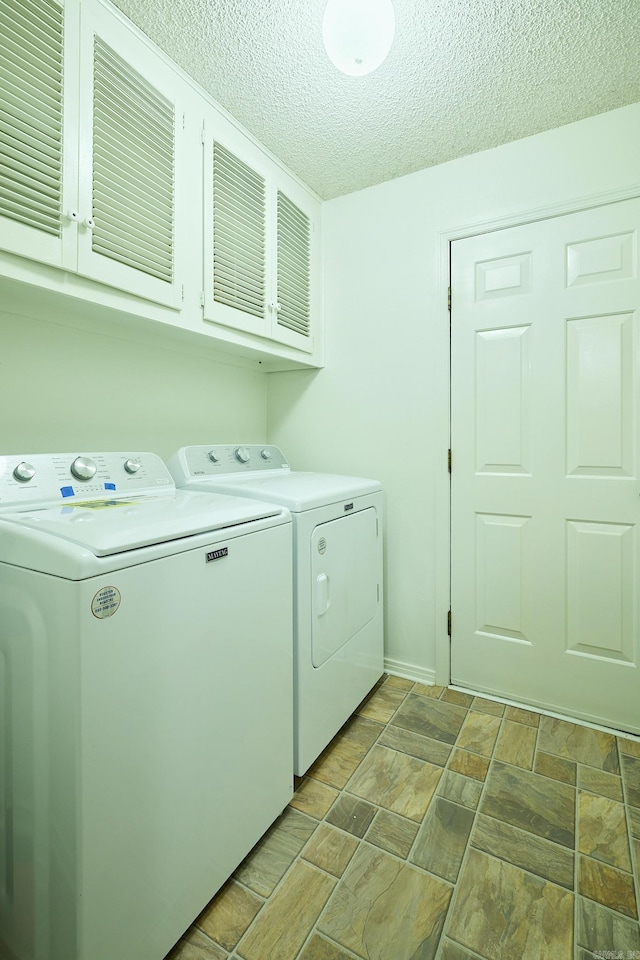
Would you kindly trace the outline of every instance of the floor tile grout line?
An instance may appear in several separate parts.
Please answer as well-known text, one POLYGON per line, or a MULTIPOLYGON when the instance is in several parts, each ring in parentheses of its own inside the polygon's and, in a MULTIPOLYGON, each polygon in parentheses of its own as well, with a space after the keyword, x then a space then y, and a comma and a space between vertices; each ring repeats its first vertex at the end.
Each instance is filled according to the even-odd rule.
MULTIPOLYGON (((409 866, 420 871, 424 875, 435 877, 439 882, 443 882, 453 890, 449 902, 450 906, 455 890, 455 885, 443 878, 423 869, 416 864, 410 862, 409 858, 411 850, 405 858, 401 857, 389 850, 372 843, 365 838, 371 826, 371 823, 363 836, 364 837, 355 837, 358 841, 358 845, 349 861, 349 864, 362 844, 366 844, 366 846, 376 851, 381 851, 385 856, 390 856, 399 863, 400 866, 409 866)), ((327 812, 321 822, 327 823, 335 829, 338 829, 346 835, 354 837, 353 835, 334 824, 332 824, 325 819, 330 811, 344 794, 362 799, 355 794, 350 793, 348 789, 349 784, 362 764, 373 748, 378 742, 384 731, 393 718, 400 707, 405 701, 407 696, 414 688, 412 687, 406 691, 401 701, 388 719, 384 724, 383 728, 376 739, 371 745, 359 762, 346 782, 344 786, 340 788, 339 794, 331 808, 327 812)), ((321 918, 321 917, 334 894, 336 889, 342 878, 348 869, 348 863, 340 878, 336 878, 331 875, 336 881, 334 888, 313 927, 306 938, 305 943, 307 943, 315 930, 317 933, 317 925, 321 918)), ((391 811, 379 804, 375 804, 370 801, 366 801, 376 808, 376 812, 371 822, 372 824, 379 812, 383 810, 393 813, 395 811, 391 811)), ((416 834, 416 838, 419 833, 421 825, 426 815, 426 811, 425 813, 419 822, 417 822, 418 829, 416 834)), ((443 930, 444 932, 444 927, 449 908, 447 908, 447 912, 443 920, 443 930)), ((427 811, 433 801, 433 797, 432 797, 427 808, 427 811)), ((417 823, 406 817, 404 818, 410 822, 417 823)), ((301 859, 303 850, 298 856, 301 859)), ((343 944, 338 944, 341 949, 343 948, 343 944)), ((442 769, 441 776, 444 772, 444 766, 442 769)), ((298 955, 299 956, 302 951, 303 947, 298 955)), ((307 843, 311 840, 310 836, 307 843)), ((467 707, 467 716, 469 711, 467 707)), ((395 815, 402 816, 399 813, 395 815)), ((437 699, 441 699, 440 695, 437 699)), ((434 797, 436 794, 434 790, 434 797)))
MULTIPOLYGON (((559 850, 568 852, 575 856, 577 852, 576 847, 569 847, 560 842, 533 832, 503 819, 492 814, 481 811, 478 807, 476 812, 487 819, 499 824, 503 824, 535 840, 541 840, 551 845, 559 850)), ((519 867, 524 871, 534 876, 540 876, 549 882, 554 883, 558 886, 564 886, 548 877, 544 877, 529 868, 519 867)), ((505 859, 497 855, 493 855, 500 859, 505 859)))
POLYGON ((302 955, 306 947, 309 943, 314 935, 321 937, 337 947, 340 951, 353 960, 363 960, 360 957, 343 944, 337 941, 325 933, 318 930, 317 925, 331 897, 330 897, 317 920, 309 932, 305 940, 297 954, 292 960, 298 960, 302 955))
POLYGON ((579 786, 580 778, 579 763, 576 761, 576 780, 574 802, 574 860, 573 883, 574 906, 573 913, 573 952, 575 960, 579 960, 579 953, 581 946, 578 942, 580 896, 579 892, 580 846, 580 821, 579 786))
MULTIPOLYGON (((454 917, 456 904, 460 894, 459 880, 462 874, 470 853, 472 837, 476 826, 477 818, 491 768, 492 758, 495 751, 499 736, 503 728, 503 717, 501 717, 498 732, 495 739, 485 778, 482 784, 477 804, 473 810, 473 818, 453 886, 452 892, 442 924, 442 928, 437 949, 439 955, 442 951, 442 945, 447 935, 450 919, 454 917)), ((449 765, 461 732, 472 708, 473 700, 467 709, 467 713, 454 742, 442 775, 450 769, 449 765)), ((407 858, 409 860, 413 854, 420 834, 419 830, 407 858)), ((434 800, 433 796, 422 822, 426 817, 429 809, 434 800)))
MULTIPOLYGON (((429 871, 415 863, 410 861, 408 854, 404 857, 387 848, 374 843, 366 837, 368 832, 378 813, 383 812, 391 813, 408 822, 416 825, 418 833, 423 821, 424 817, 419 822, 390 810, 382 805, 374 803, 370 801, 365 801, 376 808, 376 813, 372 819, 371 823, 362 837, 358 837, 342 827, 327 820, 326 817, 332 808, 331 807, 325 816, 318 824, 324 823, 334 830, 336 830, 346 837, 349 837, 358 841, 358 844, 365 844, 374 851, 380 851, 389 857, 397 861, 401 864, 406 864, 418 870, 422 873, 442 881, 452 886, 451 882, 430 871, 429 871)), ((348 868, 348 864, 341 876, 336 879, 340 880, 348 868)), ((303 859, 302 855, 307 843, 302 850, 298 856, 303 859)), ((348 794, 359 799, 363 799, 354 794, 348 794)), ((349 864, 357 852, 355 851, 350 859, 349 864)), ((347 791, 344 787, 339 796, 347 791)), ((464 809, 469 809, 461 805, 457 805, 464 809)), ((312 839, 313 833, 307 842, 312 839)), ((315 865, 318 869, 322 870, 322 868, 315 865)), ((410 850, 414 847, 412 843, 410 850)), ((336 875, 329 874, 331 877, 336 875)), ((338 797, 335 802, 340 798, 338 797)))
MULTIPOLYGON (((447 931, 450 917, 453 917, 454 908, 460 888, 458 884, 469 849, 471 837, 477 814, 477 806, 473 813, 473 821, 468 835, 455 879, 452 885, 451 895, 444 915, 442 919, 442 927, 436 950, 436 955, 441 955, 443 948, 443 944, 447 936, 447 931)), ((461 731, 469 715, 471 705, 469 705, 464 720, 461 724, 454 742, 451 746, 451 751, 441 775, 440 780, 447 771, 461 731)), ((407 862, 413 854, 420 834, 419 828, 407 857, 407 862)), ((438 792, 434 791, 433 795, 422 819, 423 823, 438 792)))
MULTIPOLYGON (((296 854, 270 892, 266 897, 259 893, 247 884, 236 879, 235 872, 229 880, 233 879, 237 883, 245 889, 249 891, 254 895, 260 897, 263 901, 262 905, 247 927, 243 932, 231 953, 236 953, 243 940, 255 924, 265 908, 278 891, 284 884, 290 873, 294 865, 300 861, 302 852, 316 832, 319 825, 324 822, 307 814, 303 815, 309 818, 316 821, 313 830, 309 836, 305 841, 300 851, 296 854)), ((304 863, 312 867, 317 866, 305 860, 304 863)), ((321 871, 336 880, 335 876, 329 874, 325 871, 321 871)), ((247 859, 253 852, 254 848, 247 855, 247 859)), ((276 820, 269 829, 270 831, 277 821, 276 820)), ((285 809, 289 809, 289 805, 285 809)), ((300 813, 302 811, 295 811, 300 813)), ((265 834, 261 840, 264 839, 265 834)), ((295 808, 290 808, 294 810, 295 808)))
POLYGON ((627 840, 629 847, 629 851, 636 904, 636 912, 640 918, 640 864, 637 857, 636 850, 631 831, 631 822, 630 809, 631 805, 628 800, 628 787, 627 783, 626 770, 623 764, 623 756, 618 739, 617 737, 618 758, 621 775, 623 798, 627 828, 627 840))
MULTIPOLYGON (((361 765, 364 761, 375 745, 377 745, 380 738, 383 734, 389 724, 391 724, 393 719, 400 708, 405 701, 407 696, 413 691, 413 687, 407 690, 406 690, 402 700, 389 719, 383 723, 383 728, 378 735, 375 741, 371 745, 363 756, 359 763, 352 772, 348 779, 342 788, 339 788, 343 791, 347 790, 349 784, 355 775, 361 765)), ((433 699, 441 700, 442 696, 433 699)), ((386 749, 396 749, 392 748, 386 747, 386 749)), ((432 764, 435 766, 440 766, 436 764, 432 764)), ((350 795, 358 796, 354 794, 350 794, 350 795)), ((430 762, 428 761, 421 761, 424 762, 430 762)), ((444 688, 445 691, 448 688, 444 688)), ((420 759, 419 757, 414 759, 420 759)), ((403 752, 401 751, 395 751, 398 752, 403 752)), ((336 800, 337 803, 337 797, 336 800)), ((426 810, 425 813, 426 816, 426 810)))
MULTIPOLYGON (((335 881, 331 892, 297 955, 298 958, 315 931, 318 934, 317 925, 326 908, 348 868, 349 864, 362 844, 366 844, 369 848, 382 852, 402 864, 408 865, 424 874, 433 877, 452 888, 452 894, 443 922, 442 931, 437 949, 439 954, 447 937, 454 943, 459 942, 446 933, 447 920, 452 913, 452 907, 455 901, 460 877, 472 846, 472 840, 477 824, 477 816, 480 810, 496 756, 498 744, 507 719, 506 712, 496 719, 500 720, 498 732, 494 740, 491 755, 488 759, 489 763, 484 781, 479 781, 451 769, 449 765, 459 736, 463 726, 471 712, 484 713, 474 706, 473 700, 464 706, 465 717, 453 744, 446 744, 452 748, 445 764, 436 764, 421 757, 414 757, 423 762, 429 762, 440 768, 440 775, 436 789, 423 816, 420 821, 416 821, 382 805, 373 803, 368 800, 364 800, 375 808, 375 813, 363 837, 358 837, 348 831, 326 820, 328 814, 340 797, 346 794, 359 799, 356 794, 351 794, 347 788, 353 777, 373 748, 379 741, 384 732, 391 723, 397 712, 410 694, 415 688, 416 684, 402 692, 402 697, 388 719, 384 721, 370 717, 365 717, 361 714, 355 714, 369 720, 373 720, 381 726, 375 739, 369 746, 359 761, 344 785, 340 787, 328 784, 323 781, 314 781, 337 791, 337 795, 329 808, 321 818, 303 811, 297 811, 314 822, 313 830, 294 859, 288 866, 284 873, 267 898, 264 898, 249 887, 245 888, 262 900, 261 907, 234 948, 236 952, 244 938, 262 913, 264 905, 273 897, 290 872, 295 863, 302 861, 313 869, 335 881), (449 772, 456 774, 479 784, 480 792, 476 806, 471 807, 446 797, 453 804, 473 812, 473 822, 466 843, 464 853, 455 882, 453 883, 411 862, 410 858, 413 852, 416 840, 420 832, 421 827, 436 798, 443 795, 437 792, 444 777, 449 772), (305 859, 302 854, 317 832, 318 826, 322 823, 326 823, 330 827, 355 840, 357 844, 352 855, 341 874, 337 877, 317 864, 305 859), (403 857, 386 848, 373 843, 367 839, 367 833, 371 829, 371 825, 382 810, 418 826, 416 836, 407 855, 403 857)), ((580 762, 574 760, 576 767, 576 784, 566 784, 566 781, 558 781, 552 777, 548 777, 544 774, 535 774, 550 780, 563 783, 574 788, 575 803, 574 812, 575 824, 574 847, 574 896, 576 909, 574 909, 574 951, 578 950, 577 926, 577 917, 576 913, 578 900, 576 871, 577 867, 579 836, 579 817, 578 800, 580 791, 579 780, 580 762)), ((616 737, 620 771, 627 828, 627 839, 631 860, 631 868, 637 902, 638 881, 635 851, 631 834, 631 823, 628 815, 629 805, 627 801, 627 787, 626 780, 622 773, 622 765, 620 745, 616 737)), ((536 729, 536 737, 533 754, 533 768, 523 767, 517 764, 509 764, 507 760, 501 762, 520 770, 526 770, 532 773, 536 773, 535 768, 540 748, 540 723, 536 729)), ((630 920, 625 914, 621 914, 594 900, 603 909, 614 917, 625 917, 630 920)), ((326 934, 321 935, 335 944, 351 956, 352 952, 326 934)), ((452 700, 443 700, 443 695, 447 692, 447 688, 443 688, 437 698, 433 697, 424 699, 439 700, 444 703, 452 703, 452 700)), ((216 941, 212 940, 201 928, 197 928, 207 939, 219 946, 216 941)), ((542 838, 563 848, 569 849, 548 838, 542 838)), ((486 854, 499 862, 503 858, 490 854, 486 854)), ((393 747, 388 747, 396 752, 405 753, 403 750, 393 747)), ((547 882, 558 885, 548 878, 542 878, 547 882)), ((305 772, 305 777, 300 780, 300 786, 308 776, 305 772)), ((242 882, 235 880, 240 886, 246 887, 242 882)), ((493 713, 487 713, 486 716, 497 716, 493 713)), ((453 705, 460 707, 460 703, 453 702, 453 705)), ((381 683, 378 690, 385 684, 381 683)), ((352 955, 360 960, 356 954, 352 955)), ((598 796, 597 791, 587 791, 594 792, 598 796)), ((533 873, 526 870, 523 872, 533 873)), ((404 754, 409 756, 413 754, 404 754)), ((556 754, 560 759, 560 755, 556 754)), ((492 818, 497 820, 500 818, 492 818)))
MULTIPOLYGON (((318 920, 324 910, 341 878, 337 878, 333 875, 328 873, 309 861, 303 859, 300 852, 291 862, 280 879, 276 884, 273 889, 247 927, 243 932, 233 949, 232 953, 238 953, 239 958, 243 956, 239 951, 243 941, 252 929, 257 923, 259 918, 263 912, 265 907, 277 893, 279 889, 283 886, 292 869, 297 863, 301 862, 335 881, 334 887, 328 897, 318 917, 318 920)), ((319 822, 314 829, 308 840, 310 840, 319 824, 319 822)), ((317 919, 313 924, 312 931, 316 927, 317 919)), ((255 893, 252 888, 248 888, 251 892, 255 893)), ((303 942, 306 943, 308 935, 303 942)), ((299 956, 299 950, 295 957, 299 956)))
MULTIPOLYGON (((338 795, 327 812, 321 820, 317 820, 312 832, 299 852, 287 868, 268 896, 264 901, 257 913, 243 933, 234 948, 234 952, 238 952, 242 942, 257 922, 259 917, 263 912, 265 906, 276 894, 278 890, 284 883, 295 864, 301 861, 325 875, 331 877, 335 882, 334 887, 317 919, 313 925, 304 942, 306 944, 312 933, 316 928, 318 922, 343 876, 349 866, 345 867, 342 876, 337 878, 333 875, 307 860, 302 857, 302 853, 316 832, 320 823, 327 823, 336 829, 342 829, 326 820, 327 815, 346 791, 347 785, 364 760, 378 740, 386 728, 388 721, 380 725, 381 729, 375 740, 370 746, 362 757, 344 786, 340 788, 334 787, 334 789, 339 789, 338 795)), ((406 862, 396 857, 389 851, 383 851, 389 855, 394 856, 394 859, 398 859, 401 863, 406 862)), ((365 842, 364 838, 354 837, 358 840, 358 844, 365 842)), ((407 690, 401 702, 404 702, 410 690, 407 690)), ((371 804, 377 807, 376 813, 383 808, 379 805, 371 804)), ((304 943, 297 955, 298 957, 304 948, 304 943)), ((347 831, 341 831, 350 836, 355 836, 347 831)), ((349 861, 350 863, 355 855, 357 847, 349 861)), ((357 711, 353 716, 362 716, 357 711)), ((380 849, 379 847, 376 847, 368 842, 367 845, 380 849)), ((253 889, 249 887, 252 893, 257 893, 253 889)), ((316 817, 310 818, 316 820, 316 817)), ((240 958, 243 955, 239 953, 240 958)), ((375 696, 375 692, 371 696, 375 696)), ((321 783, 324 781, 316 781, 321 783)), ((305 816, 309 816, 307 813, 305 816)), ((394 711, 394 716, 396 711, 394 711)), ((291 959, 296 960, 296 958, 291 959)))
MULTIPOLYGON (((576 840, 575 863, 575 896, 574 929, 575 959, 579 960, 579 953, 581 949, 590 950, 580 942, 579 932, 580 928, 580 913, 582 899, 588 900, 592 898, 584 897, 579 890, 579 860, 582 855, 579 847, 579 795, 580 791, 579 782, 580 762, 577 762, 576 804, 578 805, 578 810, 576 814, 576 840)), ((625 818, 627 825, 627 835, 630 857, 632 857, 632 847, 629 828, 629 821, 625 779, 622 773, 622 760, 618 737, 616 737, 616 748, 618 752, 618 758, 623 797, 622 801, 625 811, 625 818)), ((597 904, 599 908, 612 917, 612 923, 615 918, 624 917, 631 922, 638 924, 638 921, 631 918, 598 901, 590 901, 597 904)), ((636 908, 638 913, 638 885, 635 881, 636 908)), ((631 862, 633 872, 633 858, 631 862)), ((581 792, 585 792, 584 787, 581 792)))
MULTIPOLYGON (((411 856, 414 850, 417 841, 420 828, 429 810, 434 799, 438 796, 442 796, 440 793, 439 795, 436 788, 434 796, 429 804, 421 821, 415 821, 410 819, 412 818, 405 817, 408 821, 414 823, 418 823, 418 834, 416 834, 416 838, 413 843, 409 853, 406 858, 399 857, 400 860, 404 859, 411 864, 419 869, 423 869, 419 865, 415 863, 411 860, 411 856)), ((475 808, 469 808, 463 804, 457 803, 457 801, 446 798, 450 800, 448 801, 464 809, 474 809, 474 822, 475 820, 475 814, 479 813, 480 806, 482 802, 482 796, 484 793, 485 786, 489 776, 489 770, 487 776, 484 781, 474 781, 482 784, 481 795, 479 799, 478 804, 475 808)), ((500 760, 500 762, 515 769, 520 770, 525 770, 531 773, 535 773, 535 758, 534 761, 534 766, 531 768, 522 766, 518 764, 511 763, 505 760, 500 760)), ((579 789, 578 784, 566 783, 566 781, 557 781, 552 777, 548 777, 544 774, 537 773, 536 775, 546 777, 544 778, 549 779, 553 782, 565 783, 565 785, 573 788, 575 792, 576 800, 577 804, 578 792, 579 789)), ((345 792, 354 797, 358 799, 364 799, 366 798, 359 797, 358 794, 352 793, 348 790, 349 783, 357 771, 359 767, 356 767, 352 775, 347 782, 344 787, 342 787, 340 792, 343 793, 345 792)), ((536 730, 536 743, 534 751, 534 754, 537 755, 539 749, 538 742, 538 737, 540 730, 540 726, 535 726, 531 724, 527 724, 523 722, 524 725, 536 730)), ((390 811, 385 807, 381 805, 372 803, 371 805, 376 807, 376 814, 381 811, 385 810, 388 812, 394 813, 397 816, 402 817, 402 814, 399 814, 394 811, 390 811)), ((540 838, 546 840, 547 842, 556 844, 559 848, 564 849, 571 849, 549 837, 540 838)), ((494 756, 489 758, 491 763, 496 759, 495 754, 500 737, 500 730, 496 737, 494 745, 493 752, 494 756)), ((457 771, 453 770, 449 767, 449 760, 441 769, 443 773, 448 771, 453 773, 457 773, 457 771)), ((466 707, 467 715, 474 710, 474 706, 472 702, 466 707)), ((499 718, 501 723, 501 730, 505 720, 506 721, 512 719, 505 715, 499 718)), ((530 833, 534 837, 540 836, 539 835, 521 828, 519 828, 523 830, 523 833, 530 833)), ((572 852, 574 853, 574 859, 577 852, 576 847, 575 840, 574 845, 572 852)), ((577 813, 578 812, 574 811, 574 824, 577 824, 577 813)), ((392 721, 395 711, 394 712, 384 726, 392 721)), ((385 850, 388 853, 395 856, 393 853, 385 848, 380 848, 385 850)), ((330 824, 337 829, 343 829, 334 824, 330 824)), ((456 746, 455 741, 452 747, 452 753, 456 746)), ((442 700, 442 696, 436 698, 429 698, 432 699, 437 699, 442 700)), ((555 882, 547 878, 542 878, 547 880, 552 883, 555 882)), ((366 837, 366 833, 363 837, 358 839, 364 840, 366 837)), ((353 836, 353 834, 349 834, 349 831, 343 831, 347 834, 353 836)), ((532 710, 526 712, 536 713, 536 711, 532 710)), ((580 764, 576 762, 576 767, 579 768, 580 764)), ((493 714, 486 714, 489 716, 496 716, 493 714)), ((521 722, 523 721, 516 721, 515 719, 511 722, 521 722)), ((367 803, 371 803, 372 801, 366 800, 367 803)), ((499 823, 499 818, 491 818, 498 820, 499 823)), ((481 754, 476 754, 479 756, 484 756, 481 754)), ((464 774, 459 774, 457 775, 464 776, 464 774)), ((430 871, 425 871, 423 872, 430 873, 430 871)), ((412 691, 406 691, 407 694, 412 691)), ((400 703, 396 709, 399 709, 400 703)), ((499 856, 495 859, 501 859, 499 856)), ((382 732, 381 732, 379 736, 382 736, 382 732)), ((372 844, 373 846, 377 846, 376 844, 372 844)), ((575 890, 575 883, 574 885, 574 892, 575 890)), ((374 742, 377 743, 378 739, 374 742)), ((422 761, 425 762, 431 762, 429 761, 422 761)), ((447 700, 442 702, 448 702, 447 700)), ((474 712, 480 712, 479 710, 474 712)), ((373 746, 376 744, 372 744, 372 748, 373 746)), ((467 779, 473 779, 472 777, 467 779)), ((488 814, 482 814, 488 816, 488 814)), ((440 877, 439 879, 445 879, 440 877)), ((534 872, 532 871, 526 871, 529 872, 534 872)), ((440 875, 434 874, 436 876, 440 875)), ((462 726, 460 729, 462 730, 462 726)), ((542 716, 541 714, 538 715, 542 716)), ((475 821, 474 824, 475 827, 475 821)), ((575 836, 575 830, 574 833, 575 836)))
MULTIPOLYGON (((484 781, 480 781, 482 784, 481 790, 481 794, 479 799, 478 804, 474 809, 474 821, 472 829, 470 833, 468 842, 467 843, 467 847, 465 850, 465 859, 466 857, 467 850, 471 844, 471 836, 476 824, 476 818, 477 814, 480 810, 480 806, 482 802, 482 798, 485 790, 487 779, 488 781, 491 765, 495 757, 495 753, 499 742, 500 734, 504 726, 504 720, 511 720, 514 722, 519 722, 526 726, 530 727, 536 731, 536 740, 534 748, 534 759, 533 766, 530 768, 521 766, 517 764, 512 764, 507 761, 503 760, 499 761, 507 765, 516 768, 514 769, 526 770, 533 773, 535 772, 535 760, 540 749, 539 744, 540 724, 536 725, 528 724, 526 722, 518 720, 515 718, 510 718, 506 716, 506 708, 505 713, 498 718, 500 721, 500 729, 495 739, 491 758, 489 758, 490 764, 487 774, 484 781)), ((437 789, 430 803, 422 819, 418 828, 418 832, 410 850, 406 858, 406 862, 411 863, 412 866, 418 869, 423 870, 419 865, 411 861, 411 857, 415 847, 418 837, 420 831, 420 827, 424 821, 430 808, 434 798, 441 795, 437 793, 437 789)), ((450 760, 457 743, 457 736, 456 741, 452 744, 452 748, 450 756, 446 764, 442 768, 442 772, 443 774, 448 771, 455 773, 458 772, 450 769, 449 765, 449 760, 450 760)), ((387 724, 391 723, 396 712, 404 701, 411 690, 407 690, 403 699, 394 712, 385 723, 385 728, 387 724)), ((576 893, 575 870, 576 869, 575 864, 577 861, 577 853, 575 843, 574 844, 573 852, 574 856, 574 888, 572 892, 576 893)), ((482 713, 483 712, 478 710, 474 711, 474 705, 472 701, 471 703, 465 706, 466 714, 465 720, 471 711, 482 713)), ((573 787, 575 794, 575 804, 577 804, 578 791, 579 789, 578 784, 570 784, 570 782, 567 786, 573 787)), ((566 847, 562 844, 560 844, 550 838, 545 838, 541 838, 546 840, 551 843, 556 843, 556 845, 563 849, 572 849, 566 847)), ((443 693, 445 692, 446 688, 441 693, 439 697, 435 698, 426 698, 429 699, 439 700, 443 702, 450 702, 452 701, 443 700, 443 693)), ((351 777, 350 778, 346 785, 342 788, 341 792, 349 792, 347 788, 350 781, 351 777)), ((577 824, 577 814, 574 808, 574 824, 577 824)), ((377 806, 378 811, 387 809, 387 808, 374 804, 374 806, 377 806)), ((556 782, 565 783, 565 781, 555 781, 555 778, 550 777, 546 777, 546 778, 556 782)), ((543 715, 534 710, 526 711, 532 713, 537 713, 541 718, 543 715)), ((532 874, 532 875, 536 876, 538 875, 530 871, 524 871, 532 874)), ((548 882, 555 882, 547 878, 543 878, 548 882)), ((580 765, 576 762, 576 769, 578 770, 580 765)), ((428 871, 425 870, 424 872, 428 874, 435 875, 428 871)), ((458 804, 458 806, 464 807, 464 804, 458 804)), ((459 876, 462 869, 462 865, 458 874, 458 875, 459 876)), ((460 704, 456 702, 455 706, 460 706, 460 704)), ((495 716, 495 714, 486 714, 490 716, 495 716)), ((546 776, 543 774, 536 774, 539 776, 546 776)), ((348 794, 351 796, 358 796, 355 794, 348 794)), ((365 837, 361 838, 363 841, 367 835, 365 833, 365 837)), ((457 801, 451 800, 452 803, 456 803, 457 801)), ((358 768, 357 767, 352 776, 354 775, 358 768)), ((476 754, 479 756, 484 756, 481 754, 476 754)), ((438 877, 438 879, 443 879, 445 878, 438 877)), ((532 836, 538 836, 532 833, 532 836)), ((387 853, 391 853, 391 851, 386 851, 387 853)), ((381 732, 379 736, 382 736, 382 732, 381 732)), ((522 831, 527 833, 530 831, 522 831)), ((471 808, 466 807, 467 810, 471 808)), ((400 813, 396 815, 401 816, 400 813)), ((496 859, 502 859, 497 857, 496 859)), ((398 858, 402 860, 404 858, 398 858)), ((462 725, 460 731, 462 730, 462 725)), ((378 741, 376 739, 376 744, 378 741)), ((438 876, 437 874, 434 876, 438 876)), ((575 837, 575 830, 574 835, 575 837)))
POLYGON ((452 942, 455 946, 459 946, 464 949, 472 960, 487 960, 487 958, 478 953, 478 952, 454 939, 454 938, 443 933, 438 949, 438 953, 436 955, 436 960, 440 960, 441 954, 446 941, 452 942))
MULTIPOLYGON (((428 804, 413 842, 407 855, 407 862, 412 862, 411 858, 415 851, 416 845, 419 839, 422 825, 423 825, 436 796, 437 796, 437 787, 428 804)), ((439 787, 442 778, 449 769, 449 764, 454 751, 457 740, 467 718, 469 713, 469 707, 467 711, 465 718, 461 724, 453 744, 451 744, 451 750, 447 762, 443 768, 438 783, 439 787)), ((455 892, 455 884, 454 891, 451 898, 450 904, 453 899, 455 892)), ((437 699, 442 700, 442 695, 437 699)), ((443 925, 443 934, 444 932, 444 923, 443 925)))
MULTIPOLYGON (((449 939, 467 949, 466 945, 457 940, 448 932, 449 928, 449 919, 454 917, 456 912, 457 902, 459 898, 461 889, 459 882, 468 860, 472 844, 472 838, 475 830, 478 812, 484 789, 485 783, 483 787, 474 815, 473 821, 459 866, 452 893, 448 906, 446 915, 443 922, 442 930, 438 947, 438 951, 442 951, 442 945, 445 939, 449 939)), ((488 777, 489 771, 486 772, 488 777)))

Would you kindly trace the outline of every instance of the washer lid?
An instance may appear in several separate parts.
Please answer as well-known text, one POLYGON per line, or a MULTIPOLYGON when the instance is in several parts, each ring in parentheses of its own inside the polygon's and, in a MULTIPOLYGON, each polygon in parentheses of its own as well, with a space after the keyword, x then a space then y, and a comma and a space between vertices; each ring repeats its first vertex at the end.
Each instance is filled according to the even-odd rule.
MULTIPOLYGON (((55 538, 89 551, 97 557, 105 557, 148 546, 251 522, 259 519, 282 515, 282 510, 272 504, 212 493, 177 491, 174 496, 146 497, 63 504, 11 513, 0 514, 0 531, 3 524, 10 524, 14 535, 20 527, 35 531, 47 540, 55 538)), ((2 548, 2 536, 0 536, 0 560, 7 559, 2 548)), ((37 554, 37 543, 30 537, 33 552, 37 554)))
POLYGON ((256 476, 234 480, 228 479, 219 481, 206 479, 202 481, 195 480, 189 485, 191 489, 223 490, 227 493, 267 500, 286 507, 293 512, 301 512, 381 491, 381 485, 377 480, 363 478, 311 472, 293 471, 279 475, 269 474, 262 478, 256 476))

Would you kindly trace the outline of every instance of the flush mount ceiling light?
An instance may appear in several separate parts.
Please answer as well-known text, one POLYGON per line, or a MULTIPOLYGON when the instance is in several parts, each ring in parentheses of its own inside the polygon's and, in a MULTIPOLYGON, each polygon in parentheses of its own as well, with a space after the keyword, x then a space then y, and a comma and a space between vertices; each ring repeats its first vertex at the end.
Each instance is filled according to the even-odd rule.
POLYGON ((328 0, 323 19, 323 42, 329 58, 340 71, 350 76, 363 76, 373 71, 384 61, 392 45, 395 29, 395 18, 391 0, 328 0))

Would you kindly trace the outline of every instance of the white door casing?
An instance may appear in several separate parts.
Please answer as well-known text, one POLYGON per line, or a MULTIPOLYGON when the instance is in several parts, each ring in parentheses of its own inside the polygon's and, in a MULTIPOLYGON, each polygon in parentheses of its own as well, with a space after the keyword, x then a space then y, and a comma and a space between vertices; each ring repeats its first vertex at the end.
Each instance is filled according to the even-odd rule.
POLYGON ((640 305, 637 234, 640 223, 640 201, 636 198, 452 243, 451 383, 451 431, 453 455, 451 525, 452 683, 623 729, 640 732, 636 593, 640 484, 638 480, 638 309, 640 305))

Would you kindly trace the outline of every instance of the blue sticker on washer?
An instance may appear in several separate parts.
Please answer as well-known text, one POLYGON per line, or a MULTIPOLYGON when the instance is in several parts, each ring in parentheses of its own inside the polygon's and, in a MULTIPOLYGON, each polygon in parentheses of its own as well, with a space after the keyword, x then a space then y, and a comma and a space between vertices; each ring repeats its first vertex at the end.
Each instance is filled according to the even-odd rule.
POLYGON ((75 492, 73 486, 65 486, 60 488, 60 491, 63 498, 74 496, 75 492))
POLYGON ((107 490, 115 491, 116 489, 116 484, 111 482, 105 482, 104 485, 104 489, 107 490))

